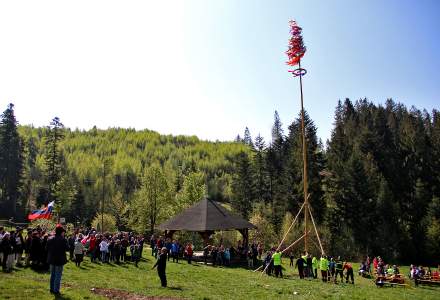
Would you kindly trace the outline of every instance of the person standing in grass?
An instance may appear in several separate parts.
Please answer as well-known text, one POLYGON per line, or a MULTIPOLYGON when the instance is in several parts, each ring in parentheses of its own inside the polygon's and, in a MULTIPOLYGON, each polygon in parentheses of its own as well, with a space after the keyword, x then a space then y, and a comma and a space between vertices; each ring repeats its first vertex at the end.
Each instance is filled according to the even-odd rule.
POLYGON ((335 274, 335 262, 333 257, 331 257, 329 261, 329 270, 328 274, 329 280, 334 278, 335 274))
POLYGON ((25 265, 27 268, 30 264, 30 255, 32 239, 32 231, 30 230, 27 231, 27 236, 25 240, 24 248, 25 256, 25 265))
POLYGON ((298 274, 299 272, 300 279, 304 279, 304 269, 305 261, 301 255, 297 258, 296 265, 295 265, 298 269, 298 274))
POLYGON ((334 282, 337 283, 337 279, 338 275, 340 275, 341 283, 343 282, 343 264, 339 255, 338 258, 335 264, 335 269, 336 271, 334 279, 334 282))
MULTIPOLYGON (((167 244, 167 249, 171 255, 173 262, 177 262, 178 264, 179 256, 179 245, 177 241, 176 240, 172 240, 174 241, 170 244, 167 244)), ((168 259, 169 261, 169 256, 168 259)))
POLYGON ((346 272, 346 283, 350 282, 349 281, 349 277, 351 280, 351 284, 354 284, 354 276, 353 269, 351 264, 347 262, 344 262, 343 268, 346 272))
POLYGON ((324 255, 323 254, 320 260, 320 265, 322 281, 325 282, 329 281, 328 280, 328 273, 329 263, 327 257, 324 255))
POLYGON ((15 254, 16 266, 21 267, 22 265, 22 256, 24 249, 24 239, 22 235, 22 228, 18 227, 16 229, 15 244, 15 248, 14 250, 15 254))
POLYGON ((3 271, 8 273, 12 271, 14 258, 14 249, 11 240, 11 235, 9 232, 5 232, 2 238, 1 242, 0 247, 2 250, 3 255, 2 266, 3 271))
POLYGON ((290 261, 290 265, 288 266, 293 267, 294 267, 294 255, 293 251, 290 251, 289 257, 290 261))
POLYGON ((281 253, 279 249, 278 248, 272 256, 272 258, 274 266, 275 275, 277 278, 279 274, 282 279, 283 275, 282 273, 281 258, 281 253))
POLYGON ((88 241, 89 245, 88 250, 90 255, 91 261, 91 262, 95 262, 95 249, 97 246, 97 241, 94 233, 91 233, 90 237, 88 241))
POLYGON ((158 275, 160 279, 162 288, 167 286, 166 271, 167 254, 168 250, 166 247, 162 247, 161 250, 161 252, 156 262, 152 268, 153 269, 157 267, 158 275))
POLYGON ((315 255, 314 257, 313 255, 312 262, 312 268, 313 278, 316 279, 317 279, 318 273, 317 275, 318 264, 319 266, 318 260, 315 255))
POLYGON ((47 262, 50 266, 50 292, 56 295, 60 295, 61 276, 62 278, 63 267, 67 262, 66 252, 69 248, 67 241, 64 237, 65 230, 62 226, 57 226, 55 230, 55 236, 51 237, 47 242, 47 252, 48 250, 47 262))
POLYGON ((187 258, 188 264, 191 264, 193 253, 193 248, 191 243, 187 243, 186 247, 185 248, 185 255, 187 258))
POLYGON ((74 252, 76 237, 75 233, 73 233, 69 236, 68 240, 69 250, 69 258, 71 261, 74 260, 74 252))
POLYGON ((85 252, 85 248, 82 242, 83 237, 81 233, 80 233, 77 238, 74 244, 74 253, 75 265, 78 267, 80 267, 80 265, 83 260, 84 252, 85 252))
POLYGON ((106 263, 107 262, 108 254, 108 243, 106 238, 104 237, 100 244, 99 244, 101 256, 101 259, 102 263, 106 263))
POLYGON ((1 227, 0 225, 0 264, 2 264, 3 260, 3 250, 1 246, 1 243, 4 236, 6 232, 5 233, 4 227, 1 227))
POLYGON ((129 246, 128 234, 125 233, 123 236, 123 238, 121 240, 121 261, 123 260, 125 263, 127 260, 127 249, 129 246))
POLYGON ((135 263, 135 266, 138 267, 138 263, 141 257, 142 247, 140 242, 139 239, 135 239, 133 247, 132 256, 132 261, 136 262, 135 263))

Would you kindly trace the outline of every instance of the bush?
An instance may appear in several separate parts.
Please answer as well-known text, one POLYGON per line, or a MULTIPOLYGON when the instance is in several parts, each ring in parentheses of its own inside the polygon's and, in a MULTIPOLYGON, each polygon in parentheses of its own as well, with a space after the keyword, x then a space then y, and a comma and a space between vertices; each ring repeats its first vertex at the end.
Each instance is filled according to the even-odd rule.
POLYGON ((249 221, 258 228, 254 230, 250 230, 249 235, 249 242, 251 243, 254 241, 263 243, 265 249, 278 245, 278 239, 273 226, 261 213, 257 211, 257 212, 252 215, 249 221))

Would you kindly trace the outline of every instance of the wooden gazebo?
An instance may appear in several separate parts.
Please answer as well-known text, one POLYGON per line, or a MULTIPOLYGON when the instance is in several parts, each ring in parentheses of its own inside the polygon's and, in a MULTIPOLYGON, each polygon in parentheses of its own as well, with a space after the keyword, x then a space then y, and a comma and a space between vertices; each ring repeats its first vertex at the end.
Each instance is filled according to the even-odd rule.
POLYGON ((243 235, 243 244, 248 246, 248 230, 256 228, 254 225, 241 217, 234 214, 225 208, 220 204, 206 198, 205 198, 167 221, 159 225, 157 228, 164 231, 166 236, 172 238, 175 231, 183 231, 198 232, 204 240, 204 246, 208 244, 209 237, 216 231, 237 230, 243 235))

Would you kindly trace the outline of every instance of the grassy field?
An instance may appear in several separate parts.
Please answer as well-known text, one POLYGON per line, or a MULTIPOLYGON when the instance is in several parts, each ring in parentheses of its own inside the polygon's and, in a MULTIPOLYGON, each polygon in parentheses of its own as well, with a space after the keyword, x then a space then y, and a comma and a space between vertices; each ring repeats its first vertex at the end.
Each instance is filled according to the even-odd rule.
MULTIPOLYGON (((151 270, 154 260, 149 254, 144 253, 145 260, 140 263, 138 268, 130 263, 120 265, 92 264, 87 257, 80 270, 71 261, 65 266, 62 282, 62 296, 57 299, 147 299, 138 296, 157 296, 176 299, 326 299, 440 299, 440 288, 429 287, 389 288, 377 288, 371 280, 355 277, 355 285, 347 284, 322 283, 318 280, 301 280, 295 276, 292 268, 285 266, 285 279, 279 279, 272 277, 264 276, 242 268, 226 268, 214 267, 196 264, 188 265, 184 260, 178 264, 170 262, 167 265, 168 288, 161 288, 156 270, 151 270), (119 294, 120 298, 100 296, 95 292, 100 290, 102 294, 119 294)), ((0 299, 55 299, 48 291, 49 274, 36 272, 28 268, 16 268, 11 274, 0 273, 0 299)))

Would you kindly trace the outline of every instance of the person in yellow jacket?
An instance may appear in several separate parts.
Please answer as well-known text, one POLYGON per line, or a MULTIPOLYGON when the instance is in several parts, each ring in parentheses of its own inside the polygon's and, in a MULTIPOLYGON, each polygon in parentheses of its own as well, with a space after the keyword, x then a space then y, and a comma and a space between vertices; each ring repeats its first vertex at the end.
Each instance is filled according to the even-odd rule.
POLYGON ((275 276, 278 277, 279 274, 281 278, 283 277, 281 263, 281 255, 282 255, 279 249, 272 255, 272 258, 274 265, 275 276))
POLYGON ((313 278, 316 279, 317 279, 317 272, 318 266, 319 262, 318 264, 318 260, 315 255, 314 257, 313 255, 312 262, 312 266, 313 278))
POLYGON ((324 255, 322 255, 320 259, 320 263, 319 264, 321 272, 322 281, 325 282, 327 282, 328 278, 328 273, 329 263, 327 257, 324 255))
POLYGON ((307 260, 307 256, 308 256, 306 252, 303 252, 302 256, 301 256, 304 262, 304 277, 307 277, 305 278, 309 277, 308 268, 307 260))

